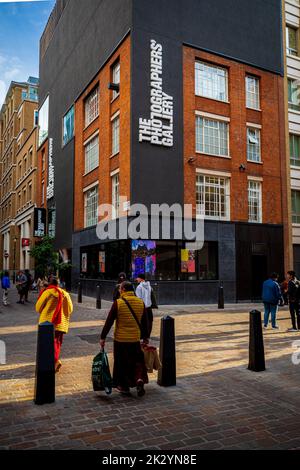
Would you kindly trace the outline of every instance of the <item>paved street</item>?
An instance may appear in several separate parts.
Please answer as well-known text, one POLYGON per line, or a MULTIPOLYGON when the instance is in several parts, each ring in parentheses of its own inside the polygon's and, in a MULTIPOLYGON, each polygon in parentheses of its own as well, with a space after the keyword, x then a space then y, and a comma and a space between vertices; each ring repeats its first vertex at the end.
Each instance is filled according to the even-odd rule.
MULTIPOLYGON (((93 392, 90 379, 92 358, 98 351, 99 334, 108 310, 95 311, 90 301, 80 307, 76 304, 70 333, 65 339, 62 355, 63 367, 57 378, 55 404, 38 407, 33 404, 36 343, 36 325, 37 315, 33 312, 35 293, 31 299, 31 303, 25 306, 16 305, 14 298, 8 308, 1 307, 0 320, 0 339, 7 343, 7 365, 1 366, 0 405, 0 449, 159 449, 163 450, 180 449, 300 449, 300 366, 292 365, 291 356, 294 350, 291 343, 300 338, 299 333, 285 333, 290 324, 287 309, 279 311, 279 332, 271 329, 264 332, 267 370, 261 374, 247 371, 249 305, 232 306, 223 312, 219 312, 211 306, 206 308, 188 307, 167 308, 155 313, 153 343, 159 345, 160 318, 166 313, 174 315, 177 340, 177 372, 178 382, 176 387, 162 388, 157 385, 155 373, 150 375, 151 381, 147 388, 145 397, 139 399, 134 392, 131 397, 122 397, 115 393, 111 396, 93 392)), ((112 342, 108 341, 107 345, 111 363, 112 342)))

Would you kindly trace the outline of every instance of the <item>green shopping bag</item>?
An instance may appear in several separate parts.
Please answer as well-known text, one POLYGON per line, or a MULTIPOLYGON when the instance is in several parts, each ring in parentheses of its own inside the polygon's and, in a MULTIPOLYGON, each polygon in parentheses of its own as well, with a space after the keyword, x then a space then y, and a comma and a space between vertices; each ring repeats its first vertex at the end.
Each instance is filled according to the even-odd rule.
POLYGON ((107 395, 112 393, 112 378, 110 372, 109 364, 108 359, 106 352, 102 349, 93 360, 92 369, 92 375, 93 391, 105 391, 107 395))

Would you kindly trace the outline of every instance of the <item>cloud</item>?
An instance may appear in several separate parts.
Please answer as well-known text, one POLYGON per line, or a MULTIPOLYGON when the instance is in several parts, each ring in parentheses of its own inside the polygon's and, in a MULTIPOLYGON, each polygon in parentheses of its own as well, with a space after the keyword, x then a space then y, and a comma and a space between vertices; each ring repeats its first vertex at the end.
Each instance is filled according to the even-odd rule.
POLYGON ((5 95, 10 85, 10 81, 26 81, 29 75, 24 71, 25 66, 19 57, 15 56, 9 56, 4 54, 0 52, 0 107, 1 107, 5 98, 5 95))
POLYGON ((6 83, 2 80, 0 80, 0 111, 2 106, 2 105, 4 102, 7 91, 6 83))
POLYGON ((19 75, 21 71, 17 68, 13 68, 8 70, 4 73, 4 78, 7 80, 12 80, 16 79, 19 75))

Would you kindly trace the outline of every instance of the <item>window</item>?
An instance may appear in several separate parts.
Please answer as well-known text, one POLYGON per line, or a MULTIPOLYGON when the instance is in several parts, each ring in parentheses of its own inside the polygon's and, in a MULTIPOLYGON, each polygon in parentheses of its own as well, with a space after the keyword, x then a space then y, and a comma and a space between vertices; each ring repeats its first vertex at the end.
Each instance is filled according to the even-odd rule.
POLYGON ((294 190, 291 191, 292 201, 292 222, 295 223, 299 224, 300 222, 300 191, 294 190))
POLYGON ((49 97, 47 97, 39 111, 39 136, 38 140, 39 146, 45 141, 48 136, 49 116, 49 97))
MULTIPOLYGON (((120 63, 118 60, 112 67, 112 82, 115 84, 120 84, 120 63)), ((113 93, 113 99, 115 99, 118 95, 119 97, 119 92, 118 92, 114 90, 113 93)))
POLYGON ((112 155, 119 153, 120 147, 120 141, 119 143, 120 137, 120 117, 118 116, 112 120, 112 155))
POLYGON ((85 145, 85 173, 88 173, 98 167, 99 163, 99 136, 97 135, 85 145))
POLYGON ((289 138, 290 146, 290 162, 292 166, 295 166, 300 167, 300 136, 296 135, 290 134, 289 138))
POLYGON ((216 176, 204 175, 198 175, 196 178, 196 202, 197 214, 202 215, 208 218, 223 220, 229 220, 229 178, 216 176))
POLYGON ((229 127, 228 123, 220 121, 205 118, 197 116, 196 119, 196 152, 214 155, 219 156, 229 156, 229 144, 228 133, 229 127))
POLYGON ((98 221, 98 187, 96 186, 93 188, 85 192, 85 226, 86 228, 91 227, 95 225, 97 225, 98 221))
POLYGON ((195 91, 196 95, 222 101, 228 101, 228 73, 226 69, 212 65, 202 62, 196 62, 195 67, 195 91))
POLYGON ((32 199, 32 184, 31 181, 28 185, 28 198, 30 202, 32 199))
POLYGON ((29 151, 29 168, 32 168, 33 164, 33 151, 32 147, 29 151))
POLYGON ((255 77, 251 76, 246 76, 246 107, 258 110, 260 109, 260 102, 259 83, 259 79, 255 77))
POLYGON ((42 171, 45 171, 45 163, 46 165, 45 158, 46 158, 45 155, 45 149, 43 149, 42 154, 42 171))
POLYGON ((73 138, 74 134, 74 106, 72 106, 68 113, 64 116, 63 121, 63 145, 65 145, 73 138))
POLYGON ((45 199, 45 184, 43 180, 41 187, 41 204, 44 205, 45 199))
POLYGON ((295 110, 299 111, 300 110, 299 91, 297 80, 289 79, 288 80, 288 106, 290 110, 295 110))
POLYGON ((38 110, 35 110, 34 113, 34 126, 38 126, 38 110))
POLYGON ((99 116, 99 88, 97 87, 87 98, 85 102, 85 125, 86 127, 99 116))
POLYGON ((119 173, 118 173, 112 176, 112 198, 113 214, 113 218, 118 218, 119 216, 120 197, 119 188, 119 173))
POLYGON ((287 26, 286 29, 286 38, 287 54, 290 55, 296 56, 298 55, 297 36, 297 29, 293 28, 294 27, 287 26))
POLYGON ((254 162, 260 162, 261 160, 260 130, 259 129, 251 128, 247 128, 247 160, 254 162))
POLYGON ((257 222, 261 223, 262 221, 262 207, 261 198, 262 200, 261 193, 261 182, 253 181, 248 181, 248 214, 249 222, 257 222))

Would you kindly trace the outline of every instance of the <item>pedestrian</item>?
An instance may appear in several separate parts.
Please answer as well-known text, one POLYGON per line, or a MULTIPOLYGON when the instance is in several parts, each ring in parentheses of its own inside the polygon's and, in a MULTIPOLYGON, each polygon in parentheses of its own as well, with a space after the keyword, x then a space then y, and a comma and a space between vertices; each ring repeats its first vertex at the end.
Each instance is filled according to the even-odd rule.
POLYGON ((136 280, 138 283, 138 285, 136 289, 136 295, 141 299, 142 299, 145 305, 147 313, 149 329, 149 337, 151 336, 153 321, 152 300, 152 295, 151 297, 152 290, 152 286, 151 288, 150 282, 145 280, 145 275, 140 273, 136 280))
POLYGON ((24 302, 26 292, 27 278, 25 275, 26 274, 22 271, 19 271, 16 278, 16 286, 19 296, 19 301, 16 303, 23 304, 24 306, 25 300, 24 302))
POLYGON ((39 324, 46 322, 53 323, 55 328, 54 349, 55 371, 58 372, 62 365, 60 358, 61 347, 63 342, 64 335, 68 333, 69 329, 70 318, 73 311, 73 304, 70 295, 64 290, 58 287, 58 282, 56 278, 52 276, 49 283, 49 286, 44 289, 41 293, 36 304, 36 310, 40 315, 39 320, 39 324))
POLYGON ((10 288, 10 281, 9 272, 7 271, 5 271, 2 277, 1 281, 3 293, 3 305, 6 306, 8 305, 8 291, 10 288))
POLYGON ((38 293, 42 293, 40 292, 45 289, 49 284, 48 277, 46 276, 41 276, 43 277, 38 277, 36 284, 37 285, 38 293))
POLYGON ((136 387, 138 396, 143 396, 145 393, 144 385, 148 383, 148 376, 141 344, 141 338, 143 345, 148 344, 149 340, 147 317, 146 310, 143 301, 135 295, 133 286, 130 282, 126 281, 120 285, 120 298, 114 302, 107 318, 101 334, 100 345, 104 350, 106 338, 115 321, 113 355, 114 353, 113 384, 117 391, 126 395, 130 395, 130 388, 136 387))
POLYGON ((278 273, 272 273, 268 279, 263 284, 262 298, 264 305, 264 328, 267 328, 268 326, 270 314, 271 314, 272 328, 277 329, 279 328, 276 323, 276 317, 278 310, 278 306, 279 302, 282 298, 280 287, 278 283, 278 273))
POLYGON ((288 289, 289 307, 292 325, 293 326, 287 330, 293 332, 300 330, 300 319, 299 308, 300 288, 300 284, 296 276, 296 272, 292 270, 287 272, 288 285, 288 289), (296 323, 296 317, 297 319, 297 326, 296 323))
POLYGON ((283 300, 283 304, 285 305, 288 305, 288 281, 286 277, 283 282, 280 285, 283 300))
POLYGON ((27 268, 25 271, 25 275, 27 280, 25 288, 25 293, 24 298, 26 302, 29 302, 28 297, 29 292, 31 289, 33 281, 32 277, 29 270, 27 268))
POLYGON ((114 289, 113 294, 113 301, 118 300, 116 299, 120 298, 120 285, 127 280, 127 278, 126 273, 122 272, 118 274, 118 281, 114 289))

